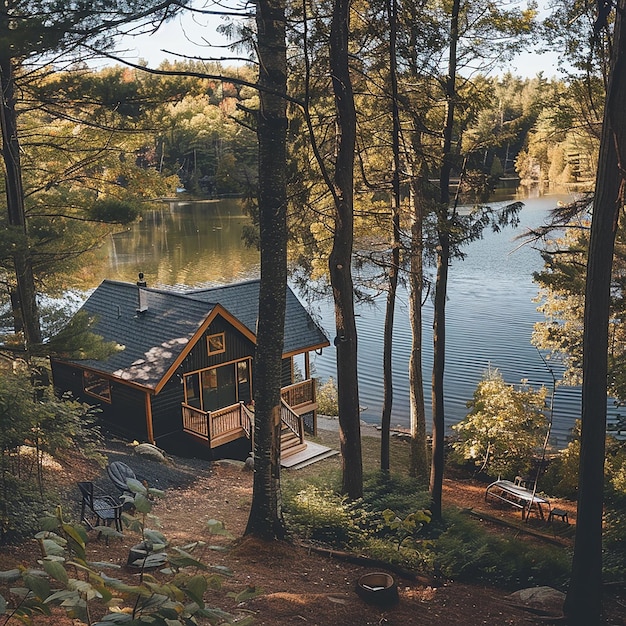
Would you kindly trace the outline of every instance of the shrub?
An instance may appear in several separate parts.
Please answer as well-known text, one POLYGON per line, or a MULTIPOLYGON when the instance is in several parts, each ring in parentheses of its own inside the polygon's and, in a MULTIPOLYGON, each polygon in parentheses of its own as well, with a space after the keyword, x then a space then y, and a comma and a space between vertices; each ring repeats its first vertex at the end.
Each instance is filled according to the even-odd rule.
POLYGON ((351 503, 337 493, 340 484, 331 477, 325 477, 326 483, 306 484, 291 481, 284 486, 284 513, 290 532, 311 541, 320 542, 337 548, 358 549, 360 553, 388 562, 414 568, 423 567, 430 552, 424 548, 424 542, 418 538, 423 526, 429 522, 430 514, 425 510, 430 500, 429 495, 421 490, 415 479, 373 471, 364 477, 364 496, 359 501, 351 503))
POLYGON ((292 494, 286 494, 284 505, 284 514, 290 531, 308 540, 343 548, 359 542, 360 528, 354 508, 347 500, 330 489, 313 485, 309 485, 292 494))
MULTIPOLYGON (((211 623, 251 626, 252 617, 241 618, 204 604, 204 593, 210 589, 219 589, 223 576, 230 574, 226 567, 214 568, 191 555, 195 548, 205 548, 204 542, 198 541, 183 548, 170 548, 173 553, 166 557, 168 568, 161 569, 161 573, 168 577, 166 583, 141 568, 139 580, 131 583, 105 574, 102 570, 121 570, 120 566, 106 561, 88 562, 86 549, 88 537, 84 527, 66 520, 59 506, 53 514, 49 514, 40 520, 42 531, 35 536, 42 554, 35 568, 22 567, 0 573, 0 584, 8 588, 8 600, 0 594, 0 615, 6 615, 5 624, 13 619, 30 625, 33 615, 40 614, 51 616, 51 607, 59 604, 76 623, 95 624, 93 615, 104 614, 99 624, 132 624, 136 625, 173 624, 196 624, 198 618, 204 618, 211 623)), ((148 512, 149 496, 158 494, 158 490, 141 489, 139 483, 133 488, 135 505, 148 512)), ((223 524, 211 519, 207 527, 211 534, 224 534, 223 524)), ((95 527, 108 536, 120 535, 110 527, 95 527)), ((142 537, 146 540, 155 533, 141 527, 142 537)), ((144 562, 146 568, 149 556, 144 562)))
POLYGON ((500 476, 512 479, 517 474, 527 474, 532 464, 533 456, 544 440, 548 425, 547 420, 543 412, 547 390, 543 388, 537 390, 525 385, 517 389, 505 382, 498 370, 488 370, 478 384, 472 399, 468 404, 470 411, 466 418, 451 428, 459 432, 459 440, 453 444, 454 451, 464 459, 472 461, 478 469, 494 477, 500 476))
POLYGON ((440 573, 446 577, 460 581, 487 583, 513 589, 523 587, 547 585, 564 588, 569 578, 570 566, 570 555, 562 548, 543 546, 540 549, 535 545, 514 539, 506 539, 489 534, 475 522, 461 513, 447 514, 447 527, 434 544, 434 557, 440 573))
POLYGON ((402 517, 421 509, 428 509, 430 502, 430 495, 416 479, 397 474, 386 474, 379 471, 364 474, 363 488, 364 494, 362 499, 363 508, 371 512, 380 512, 390 508, 398 515, 402 517))
POLYGON ((329 379, 318 387, 316 396, 318 404, 318 410, 320 414, 330 416, 339 416, 338 405, 338 398, 336 385, 334 380, 331 376, 329 379))
POLYGON ((603 541, 604 552, 603 561, 604 573, 608 580, 623 581, 626 576, 626 442, 609 436, 607 440, 607 450, 605 470, 607 475, 605 499, 606 503, 605 526, 603 541))
POLYGON ((6 497, 2 497, 2 505, 0 509, 0 544, 22 541, 33 535, 38 528, 39 520, 46 507, 39 491, 33 481, 19 480, 12 476, 5 476, 3 482, 4 488, 7 488, 6 497))
MULTIPOLYGON (((0 494, 0 515, 2 522, 0 529, 0 541, 6 541, 5 531, 22 527, 22 533, 30 534, 32 517, 25 509, 23 495, 38 492, 42 502, 45 494, 43 464, 45 454, 54 455, 76 446, 84 453, 95 448, 99 441, 99 429, 94 425, 95 411, 92 407, 64 398, 56 398, 51 386, 39 386, 26 364, 16 364, 15 368, 0 372, 0 494), (24 463, 25 456, 22 452, 25 442, 32 451, 31 461, 24 463), (24 483, 16 489, 12 484, 13 476, 24 483)), ((36 506, 31 506, 27 511, 37 511, 36 506)))
POLYGON ((543 490, 553 495, 570 498, 575 498, 577 494, 580 453, 580 421, 577 420, 573 433, 574 437, 565 449, 559 451, 557 456, 552 459, 549 464, 546 472, 542 479, 541 485, 543 490))

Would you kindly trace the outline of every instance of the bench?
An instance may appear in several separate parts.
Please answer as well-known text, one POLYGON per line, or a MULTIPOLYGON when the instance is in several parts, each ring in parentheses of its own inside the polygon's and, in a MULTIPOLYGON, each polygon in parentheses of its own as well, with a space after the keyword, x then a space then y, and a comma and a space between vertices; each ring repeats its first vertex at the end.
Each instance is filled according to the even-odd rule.
POLYGON ((506 480, 499 480, 490 484, 487 488, 485 494, 485 500, 491 497, 521 509, 523 520, 526 515, 527 517, 534 509, 544 521, 544 512, 542 506, 546 504, 550 511, 550 505, 548 501, 534 494, 533 491, 513 482, 506 480))

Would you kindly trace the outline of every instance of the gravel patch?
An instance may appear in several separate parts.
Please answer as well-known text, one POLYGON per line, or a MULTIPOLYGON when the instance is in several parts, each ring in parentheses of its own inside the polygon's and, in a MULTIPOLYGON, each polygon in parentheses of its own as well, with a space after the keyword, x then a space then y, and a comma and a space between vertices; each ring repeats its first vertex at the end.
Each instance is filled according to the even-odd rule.
MULTIPOLYGON (((202 477, 209 475, 211 471, 211 461, 197 458, 185 458, 165 453, 166 463, 161 463, 135 453, 133 444, 113 437, 107 437, 103 446, 98 451, 107 458, 107 462, 120 461, 129 466, 135 473, 138 479, 147 482, 148 486, 164 490, 174 488, 186 488, 192 485, 202 477)), ((111 493, 115 488, 104 470, 103 475, 94 481, 100 487, 111 493)))

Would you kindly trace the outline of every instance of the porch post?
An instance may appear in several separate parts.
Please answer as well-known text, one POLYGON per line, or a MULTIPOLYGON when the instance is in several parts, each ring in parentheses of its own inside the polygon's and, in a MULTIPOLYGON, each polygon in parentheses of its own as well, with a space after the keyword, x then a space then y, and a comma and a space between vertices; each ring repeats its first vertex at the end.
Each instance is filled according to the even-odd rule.
POLYGON ((153 430, 152 414, 150 394, 147 391, 145 394, 145 407, 146 423, 146 427, 148 442, 155 445, 155 442, 153 430))

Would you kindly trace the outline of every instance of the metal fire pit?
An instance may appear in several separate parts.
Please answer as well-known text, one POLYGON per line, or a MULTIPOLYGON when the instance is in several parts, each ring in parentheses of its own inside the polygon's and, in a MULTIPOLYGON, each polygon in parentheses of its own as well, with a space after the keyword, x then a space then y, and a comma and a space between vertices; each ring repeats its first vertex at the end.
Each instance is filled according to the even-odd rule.
POLYGON ((391 605, 397 603, 399 599, 396 583, 391 575, 383 572, 374 572, 363 575, 358 579, 356 587, 357 594, 368 603, 378 605, 391 605))

